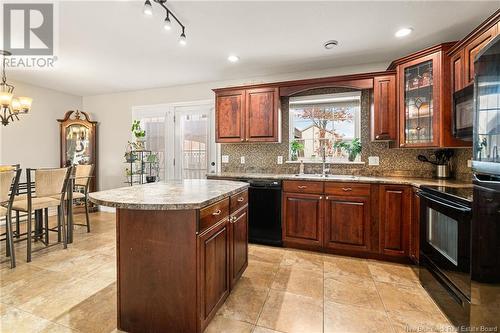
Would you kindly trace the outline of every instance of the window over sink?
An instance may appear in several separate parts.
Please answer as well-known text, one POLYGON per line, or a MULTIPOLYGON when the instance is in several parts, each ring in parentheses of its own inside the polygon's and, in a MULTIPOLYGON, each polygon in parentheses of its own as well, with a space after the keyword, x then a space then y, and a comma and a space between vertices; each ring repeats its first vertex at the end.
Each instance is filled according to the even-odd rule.
POLYGON ((354 92, 314 95, 291 97, 289 101, 289 120, 290 156, 289 160, 293 161, 316 162, 322 162, 324 156, 328 163, 356 162, 360 160, 359 154, 354 158, 349 154, 349 150, 359 144, 361 123, 361 91, 354 92))

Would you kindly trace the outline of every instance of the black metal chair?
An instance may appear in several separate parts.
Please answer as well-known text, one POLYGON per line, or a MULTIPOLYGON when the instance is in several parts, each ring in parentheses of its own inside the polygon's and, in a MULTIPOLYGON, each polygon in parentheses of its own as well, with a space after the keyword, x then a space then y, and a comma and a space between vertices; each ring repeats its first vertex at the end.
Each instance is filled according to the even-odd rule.
POLYGON ((12 227, 12 207, 17 190, 21 173, 22 170, 17 166, 14 166, 9 170, 0 171, 0 217, 5 217, 5 227, 6 231, 0 235, 6 237, 1 239, 6 241, 6 256, 10 258, 10 265, 13 269, 16 265, 14 242, 13 238, 14 234, 12 227))

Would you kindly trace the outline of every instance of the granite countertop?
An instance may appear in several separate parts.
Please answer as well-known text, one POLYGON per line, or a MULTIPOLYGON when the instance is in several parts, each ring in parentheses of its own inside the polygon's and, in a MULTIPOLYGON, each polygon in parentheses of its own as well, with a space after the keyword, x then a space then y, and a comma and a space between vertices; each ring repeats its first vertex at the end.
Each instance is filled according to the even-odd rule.
POLYGON ((91 201, 96 204, 100 205, 126 209, 151 210, 178 210, 199 209, 239 192, 250 186, 247 183, 224 180, 216 180, 198 179, 196 180, 187 180, 171 181, 133 186, 91 193, 89 195, 91 201))
POLYGON ((347 182, 372 183, 392 184, 405 185, 410 185, 415 187, 419 187, 423 185, 431 185, 453 187, 472 187, 472 182, 459 181, 451 179, 449 180, 440 180, 432 178, 391 177, 371 176, 332 175, 328 175, 327 177, 322 177, 321 175, 309 174, 296 175, 294 174, 276 174, 254 173, 211 173, 206 175, 210 179, 242 179, 269 179, 292 180, 324 181, 347 182))

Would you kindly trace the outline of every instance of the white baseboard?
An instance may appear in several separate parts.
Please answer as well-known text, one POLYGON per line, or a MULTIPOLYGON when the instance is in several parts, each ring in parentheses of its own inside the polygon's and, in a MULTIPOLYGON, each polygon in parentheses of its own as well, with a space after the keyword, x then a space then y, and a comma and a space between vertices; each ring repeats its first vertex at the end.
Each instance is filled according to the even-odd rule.
POLYGON ((98 210, 102 212, 116 213, 116 208, 112 207, 104 206, 98 206, 98 210))

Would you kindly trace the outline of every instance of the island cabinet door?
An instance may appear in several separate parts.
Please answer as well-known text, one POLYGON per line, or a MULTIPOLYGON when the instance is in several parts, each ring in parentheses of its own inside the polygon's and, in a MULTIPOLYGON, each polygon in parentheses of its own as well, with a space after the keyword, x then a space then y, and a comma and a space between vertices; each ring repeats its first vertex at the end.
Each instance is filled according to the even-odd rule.
POLYGON ((241 276, 248 265, 248 213, 247 208, 243 208, 231 216, 231 224, 230 231, 231 229, 230 256, 231 288, 233 287, 241 276))
POLYGON ((223 303, 227 297, 230 289, 229 274, 229 236, 228 219, 226 218, 209 229, 198 237, 199 261, 199 287, 198 285, 200 300, 200 314, 201 330, 202 332, 218 309, 223 303))
POLYGON ((399 257, 407 257, 409 254, 409 230, 411 215, 411 188, 407 186, 389 185, 381 185, 379 197, 380 206, 379 213, 380 231, 379 235, 380 247, 382 254, 399 257))
POLYGON ((285 245, 289 244, 320 249, 322 247, 323 227, 323 211, 324 201, 322 195, 313 194, 291 193, 283 193, 283 238, 285 245))
POLYGON ((327 196, 325 206, 325 247, 335 249, 363 251, 370 251, 370 199, 367 197, 349 197, 327 196))

